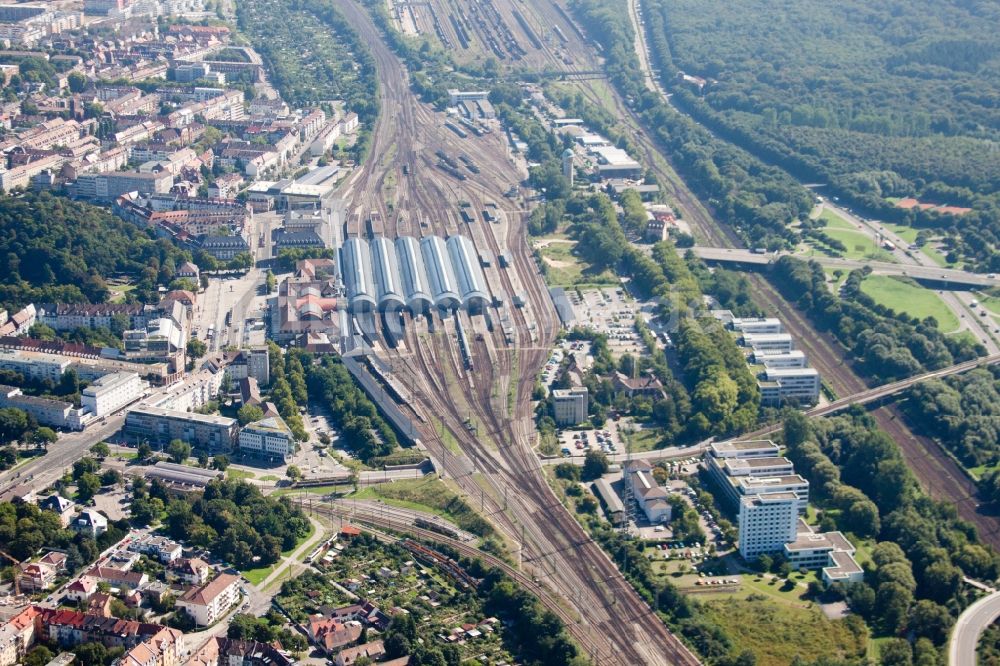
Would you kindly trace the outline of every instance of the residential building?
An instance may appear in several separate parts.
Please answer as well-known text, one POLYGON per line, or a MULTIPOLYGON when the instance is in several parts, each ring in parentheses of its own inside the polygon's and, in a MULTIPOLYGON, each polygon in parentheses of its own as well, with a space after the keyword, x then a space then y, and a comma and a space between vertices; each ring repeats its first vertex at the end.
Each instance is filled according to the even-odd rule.
POLYGON ((183 551, 181 544, 164 537, 149 535, 135 539, 129 544, 129 550, 155 558, 160 562, 164 564, 168 564, 178 560, 182 557, 183 551))
POLYGON ((245 405, 256 406, 262 403, 261 395, 258 383, 252 376, 239 380, 240 405, 245 405))
POLYGON ((359 660, 363 658, 367 659, 370 664, 385 656, 385 653, 383 641, 377 640, 354 647, 342 649, 334 659, 335 666, 353 666, 359 660))
POLYGON ((75 408, 72 403, 64 401, 41 397, 24 395, 21 389, 12 386, 0 385, 0 408, 17 408, 33 416, 39 424, 52 427, 76 430, 81 430, 89 419, 84 410, 75 408))
POLYGON ((554 420, 558 426, 574 426, 588 419, 589 395, 587 387, 574 387, 569 389, 556 389, 552 391, 553 399, 554 420))
POLYGON ((164 317, 152 320, 147 326, 141 329, 125 331, 123 337, 126 357, 132 360, 162 360, 169 359, 183 352, 185 345, 183 327, 172 319, 164 317))
POLYGON ((13 666, 21 661, 28 650, 35 642, 37 633, 41 626, 39 619, 42 610, 34 606, 29 606, 15 615, 0 627, 0 666, 13 666))
POLYGON ((85 533, 95 538, 107 531, 108 525, 107 519, 104 515, 93 509, 84 509, 78 515, 72 523, 71 528, 75 531, 85 533))
POLYGON ((239 441, 240 451, 262 457, 282 459, 295 451, 295 443, 293 434, 281 417, 270 417, 257 422, 248 424, 239 432, 239 441))
POLYGON ((208 581, 212 573, 212 569, 210 564, 199 558, 186 558, 182 557, 172 561, 169 566, 170 572, 183 582, 192 585, 203 585, 208 581))
POLYGON ((128 588, 134 590, 140 588, 148 583, 149 579, 147 573, 136 572, 105 566, 95 566, 86 572, 86 575, 98 580, 98 582, 104 582, 116 588, 128 588))
POLYGON ((200 278, 200 270, 197 265, 191 262, 183 262, 177 269, 174 276, 176 278, 186 278, 194 280, 197 284, 200 278))
POLYGON ((99 418, 115 412, 121 408, 141 398, 148 387, 148 383, 142 380, 136 372, 117 372, 98 378, 82 391, 81 403, 84 409, 99 418))
POLYGON ((68 527, 76 510, 76 504, 72 501, 64 498, 57 494, 53 494, 38 501, 39 508, 50 511, 57 514, 60 518, 63 527, 68 527))
POLYGON ((172 174, 166 171, 153 173, 123 172, 119 171, 85 174, 79 176, 72 189, 72 193, 78 198, 111 201, 125 193, 134 192, 141 194, 166 193, 170 191, 174 178, 172 174))
POLYGON ((228 609, 240 599, 239 586, 240 578, 234 575, 223 573, 208 583, 200 587, 193 588, 177 600, 177 607, 185 610, 194 620, 198 626, 209 626, 224 615, 228 609))
POLYGON ((665 393, 662 382, 650 372, 644 373, 638 377, 633 378, 623 373, 616 371, 614 377, 612 378, 614 390, 624 392, 628 397, 643 396, 649 397, 655 400, 665 397, 665 393))
POLYGON ((782 552, 785 544, 795 541, 797 531, 799 498, 794 492, 786 492, 741 497, 738 518, 739 550, 745 560, 753 560, 761 555, 782 552))
POLYGON ((188 659, 185 666, 292 666, 293 662, 286 653, 281 650, 277 644, 270 644, 253 641, 244 641, 218 637, 210 640, 188 659))
POLYGON ((165 446, 173 439, 180 439, 187 442, 196 448, 201 448, 211 451, 231 452, 237 441, 238 425, 235 419, 214 415, 206 415, 148 406, 141 406, 130 410, 127 414, 124 429, 125 433, 139 440, 145 440, 165 446))
POLYGON ((10 349, 0 349, 0 370, 9 370, 17 373, 28 379, 40 381, 50 381, 57 384, 66 370, 73 364, 67 359, 10 349))
POLYGON ((153 314, 152 309, 147 310, 142 304, 43 304, 38 307, 38 320, 57 331, 66 331, 81 327, 86 328, 97 328, 101 327, 110 329, 133 328, 144 326, 153 314))
POLYGON ((217 259, 225 261, 228 261, 240 254, 249 252, 249 245, 244 237, 239 235, 219 236, 215 236, 209 235, 200 240, 200 248, 217 259))
POLYGON ((225 374, 233 381, 238 381, 250 377, 254 378, 260 386, 266 386, 270 383, 269 350, 265 347, 256 347, 258 348, 245 349, 235 353, 225 367, 225 374))
POLYGON ((668 522, 671 518, 672 510, 666 490, 658 484, 652 474, 652 465, 644 460, 636 460, 629 463, 624 469, 625 475, 624 482, 630 484, 633 496, 649 522, 654 523, 668 522))
POLYGON ((55 567, 38 562, 21 565, 21 571, 18 577, 18 582, 22 591, 32 593, 44 591, 51 588, 56 578, 57 574, 55 567))
POLYGON ((84 575, 77 578, 66 587, 65 592, 65 596, 72 601, 80 602, 89 600, 98 590, 98 579, 84 575))
POLYGON ((362 632, 362 624, 355 620, 341 621, 337 619, 327 618, 322 615, 312 615, 306 627, 307 636, 313 643, 331 655, 340 649, 357 641, 362 632))

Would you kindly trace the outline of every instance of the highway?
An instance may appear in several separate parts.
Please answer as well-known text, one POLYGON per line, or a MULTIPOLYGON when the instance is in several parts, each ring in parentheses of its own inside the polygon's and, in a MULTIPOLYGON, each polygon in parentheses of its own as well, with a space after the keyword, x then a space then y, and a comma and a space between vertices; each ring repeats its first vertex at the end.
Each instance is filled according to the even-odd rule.
POLYGON ((1000 279, 956 269, 948 269, 939 267, 865 260, 853 260, 821 255, 809 255, 784 251, 779 252, 761 253, 739 248, 694 246, 691 250, 698 256, 707 261, 721 263, 735 263, 747 265, 769 265, 783 256, 792 256, 804 260, 815 261, 825 267, 851 270, 869 267, 874 274, 907 276, 917 280, 934 282, 941 285, 986 288, 1000 286, 1000 279))
POLYGON ((1000 615, 1000 592, 994 592, 980 599, 969 607, 960 615, 953 628, 949 643, 949 656, 948 663, 952 666, 974 666, 977 662, 977 646, 981 635, 1000 615))

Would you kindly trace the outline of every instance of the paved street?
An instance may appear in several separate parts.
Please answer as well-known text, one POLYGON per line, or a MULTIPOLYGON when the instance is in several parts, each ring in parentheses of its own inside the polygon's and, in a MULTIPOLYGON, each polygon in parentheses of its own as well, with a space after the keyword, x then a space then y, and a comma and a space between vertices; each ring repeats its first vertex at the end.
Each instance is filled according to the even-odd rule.
POLYGON ((954 666, 973 666, 977 663, 976 654, 976 648, 982 632, 1000 616, 1000 592, 994 592, 978 601, 963 612, 954 626, 949 646, 949 658, 948 663, 954 666))

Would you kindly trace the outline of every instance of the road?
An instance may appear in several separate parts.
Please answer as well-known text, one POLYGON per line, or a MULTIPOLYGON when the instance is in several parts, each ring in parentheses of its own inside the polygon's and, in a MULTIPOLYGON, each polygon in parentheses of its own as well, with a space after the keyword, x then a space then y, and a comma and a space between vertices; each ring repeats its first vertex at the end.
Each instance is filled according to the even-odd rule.
POLYGON ((1000 615, 1000 592, 994 592, 971 605, 960 615, 953 628, 949 644, 949 656, 948 663, 952 666, 974 666, 977 662, 977 647, 980 636, 1000 615))
POLYGON ((815 261, 825 267, 852 270, 868 267, 876 274, 907 276, 917 280, 931 281, 939 284, 983 288, 1000 287, 1000 279, 956 269, 948 269, 940 267, 866 260, 855 260, 819 255, 814 256, 785 251, 762 253, 740 248, 695 246, 691 248, 694 253, 707 261, 736 263, 754 265, 768 265, 783 256, 793 256, 804 260, 815 261))

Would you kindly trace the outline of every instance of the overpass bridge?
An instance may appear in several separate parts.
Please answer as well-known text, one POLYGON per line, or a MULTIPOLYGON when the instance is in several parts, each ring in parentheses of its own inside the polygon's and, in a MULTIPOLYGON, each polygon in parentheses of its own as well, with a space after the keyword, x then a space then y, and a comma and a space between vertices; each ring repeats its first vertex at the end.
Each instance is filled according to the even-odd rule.
POLYGON ((824 256, 810 256, 785 252, 763 253, 745 249, 696 246, 690 249, 707 263, 727 263, 754 266, 766 266, 775 262, 782 256, 792 256, 805 260, 815 261, 825 267, 833 269, 852 270, 868 267, 876 274, 906 276, 921 282, 930 282, 948 287, 957 287, 983 289, 1000 285, 1000 280, 995 276, 990 276, 957 269, 910 265, 879 261, 855 260, 824 256))

